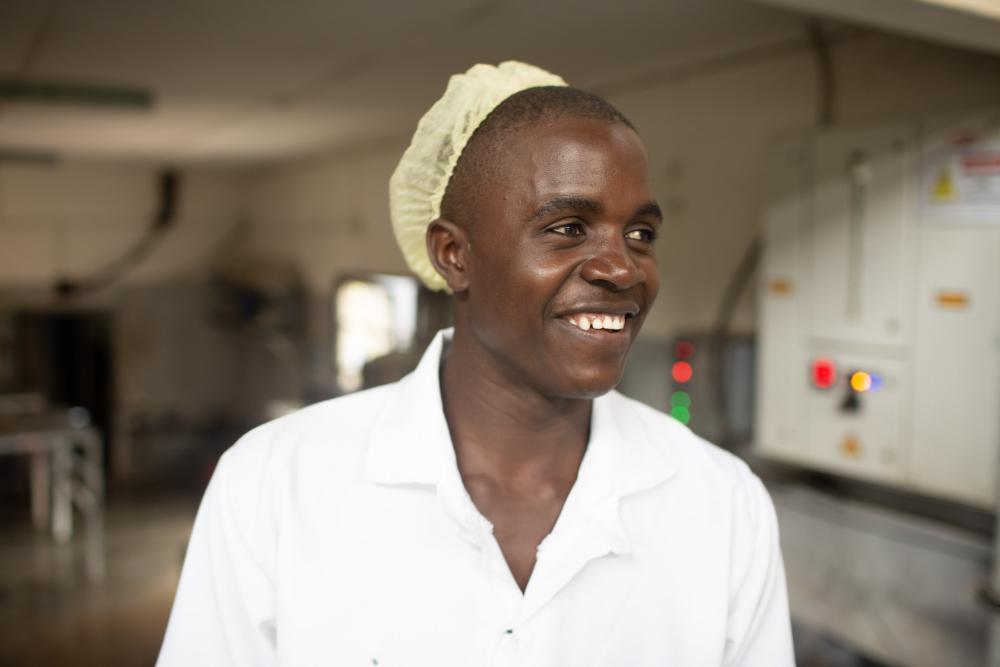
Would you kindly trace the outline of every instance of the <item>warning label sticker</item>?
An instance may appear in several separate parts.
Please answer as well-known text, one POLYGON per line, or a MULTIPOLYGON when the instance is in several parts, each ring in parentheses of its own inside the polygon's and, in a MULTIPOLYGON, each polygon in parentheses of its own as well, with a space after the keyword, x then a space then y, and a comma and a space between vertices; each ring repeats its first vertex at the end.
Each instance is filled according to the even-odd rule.
POLYGON ((1000 130, 986 136, 957 133, 947 138, 941 137, 925 144, 923 157, 922 216, 926 221, 990 223, 1000 225, 1000 130))

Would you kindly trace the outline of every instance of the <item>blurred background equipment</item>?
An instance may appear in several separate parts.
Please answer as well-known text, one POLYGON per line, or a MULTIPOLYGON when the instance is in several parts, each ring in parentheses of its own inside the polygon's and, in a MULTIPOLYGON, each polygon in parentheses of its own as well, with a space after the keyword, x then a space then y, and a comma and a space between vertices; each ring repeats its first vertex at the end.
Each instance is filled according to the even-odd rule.
POLYGON ((53 537, 60 544, 66 544, 72 539, 74 531, 74 510, 79 509, 85 520, 86 537, 85 560, 87 576, 93 581, 100 581, 105 574, 104 515, 104 471, 101 439, 98 431, 91 427, 88 412, 83 408, 75 407, 64 410, 52 410, 38 394, 0 394, 0 456, 27 456, 30 461, 31 516, 36 529, 50 529, 53 537))
POLYGON ((783 141, 775 151, 775 197, 765 215, 766 252, 760 278, 760 352, 755 450, 761 456, 798 467, 834 473, 831 483, 841 492, 831 499, 785 489, 775 496, 783 515, 793 599, 803 616, 875 654, 917 665, 920 653, 962 655, 967 664, 983 664, 988 646, 980 637, 989 636, 990 625, 975 591, 994 598, 995 590, 986 583, 991 549, 985 511, 995 511, 1000 449, 1000 113, 965 118, 822 130, 783 141), (850 616, 837 612, 829 597, 801 593, 834 590, 853 608, 850 616), (943 612, 951 620, 947 626, 933 619, 943 612))
POLYGON ((995 505, 1000 444, 1000 244, 1000 120, 1000 116, 951 125, 895 126, 823 132, 782 147, 786 189, 766 216, 767 251, 761 284, 761 362, 759 452, 789 461, 988 509, 995 505))
POLYGON ((633 346, 619 390, 669 414, 711 442, 735 451, 744 451, 752 434, 755 387, 756 342, 752 336, 740 333, 699 332, 683 332, 673 339, 640 339, 633 346))

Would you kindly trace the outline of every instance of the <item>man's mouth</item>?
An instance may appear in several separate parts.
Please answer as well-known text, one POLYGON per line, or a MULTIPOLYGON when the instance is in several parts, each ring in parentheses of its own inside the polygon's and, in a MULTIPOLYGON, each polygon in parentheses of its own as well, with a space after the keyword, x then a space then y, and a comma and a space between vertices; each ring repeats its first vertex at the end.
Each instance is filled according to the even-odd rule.
POLYGON ((575 313, 562 318, 583 331, 598 330, 602 330, 612 332, 621 331, 624 327, 629 315, 625 314, 593 313, 575 313))

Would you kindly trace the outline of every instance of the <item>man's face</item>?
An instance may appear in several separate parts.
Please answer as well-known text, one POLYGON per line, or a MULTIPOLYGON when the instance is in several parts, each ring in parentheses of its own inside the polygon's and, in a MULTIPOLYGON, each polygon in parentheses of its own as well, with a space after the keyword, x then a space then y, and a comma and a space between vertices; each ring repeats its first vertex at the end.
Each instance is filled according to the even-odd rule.
POLYGON ((471 330, 479 345, 519 382, 528 384, 549 397, 591 398, 608 392, 620 381, 629 349, 658 291, 658 276, 653 244, 661 218, 650 189, 646 153, 636 133, 624 125, 595 120, 569 118, 543 122, 514 132, 506 142, 491 180, 483 184, 475 219, 468 227, 472 258, 467 305, 471 330))

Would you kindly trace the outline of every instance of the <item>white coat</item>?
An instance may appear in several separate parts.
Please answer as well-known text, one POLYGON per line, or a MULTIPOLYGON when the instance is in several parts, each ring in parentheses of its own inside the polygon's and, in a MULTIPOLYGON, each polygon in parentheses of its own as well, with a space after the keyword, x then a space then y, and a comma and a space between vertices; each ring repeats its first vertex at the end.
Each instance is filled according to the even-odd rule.
POLYGON ((462 484, 442 407, 438 374, 444 331, 431 343, 418 368, 400 382, 321 403, 253 430, 222 456, 199 510, 158 664, 162 667, 231 666, 434 667, 525 666, 697 667, 718 665, 793 666, 788 606, 775 514, 765 488, 742 461, 704 441, 673 419, 614 392, 594 400, 590 441, 576 481, 553 530, 539 547, 537 563, 524 594, 516 585, 486 519, 476 509, 462 484))

